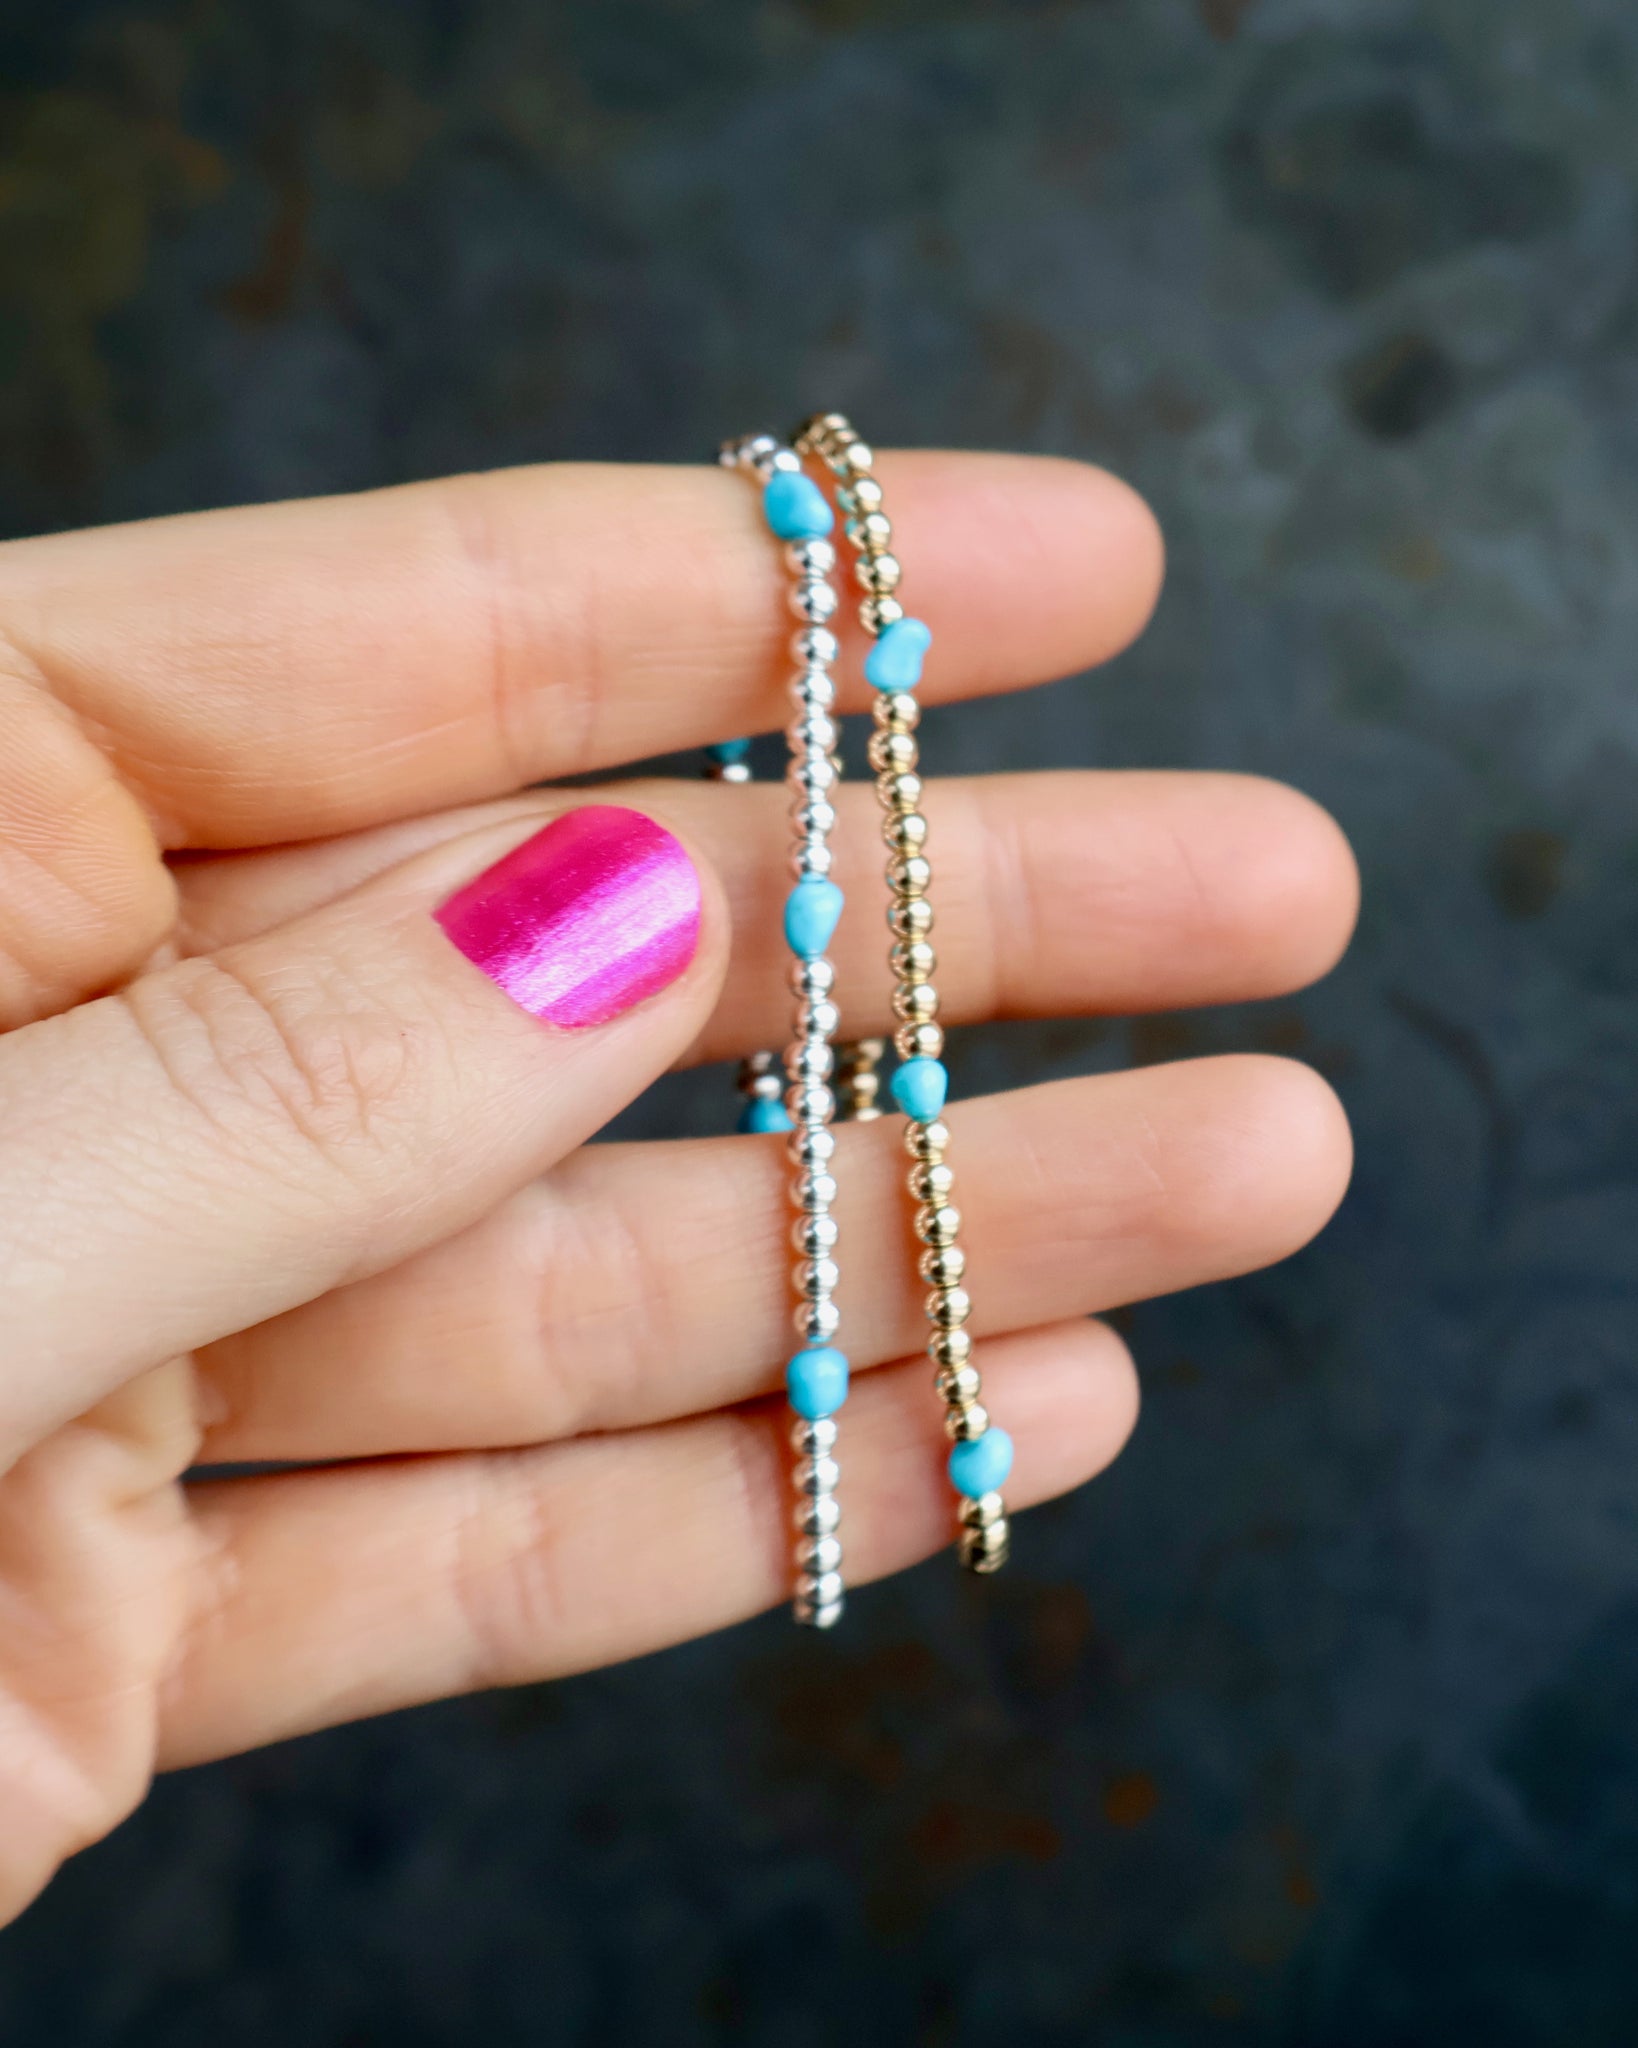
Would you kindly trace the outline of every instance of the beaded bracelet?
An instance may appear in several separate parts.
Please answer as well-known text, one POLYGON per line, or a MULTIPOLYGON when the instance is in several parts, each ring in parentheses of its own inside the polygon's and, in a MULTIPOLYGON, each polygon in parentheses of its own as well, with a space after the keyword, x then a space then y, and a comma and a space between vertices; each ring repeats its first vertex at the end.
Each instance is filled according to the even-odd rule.
MULTIPOLYGON (((794 1619, 825 1629, 839 1620, 845 1600, 839 1522, 836 1412, 846 1398, 849 1362, 833 1341, 839 1330, 833 1175, 835 1038, 840 1019, 833 997, 835 971, 826 951, 842 908, 842 891, 831 878, 830 836, 837 818, 831 799, 839 774, 833 669, 839 646, 828 624, 837 607, 831 509, 792 449, 762 434, 723 447, 719 460, 761 482, 767 523, 785 544, 790 606, 800 622, 791 644, 796 666, 789 685, 795 715, 787 728, 794 836, 790 862, 795 879, 784 910, 784 935, 793 956, 791 987, 796 1002, 792 1040, 784 1055, 786 1124, 793 1167, 795 1328, 802 1345, 786 1366, 797 1491, 794 1619)), ((750 1100, 741 1122, 751 1128, 780 1128, 765 1076, 773 1075, 771 1055, 749 1061, 750 1100)))
POLYGON ((925 623, 907 615, 897 593, 902 578, 871 450, 839 412, 808 419, 794 437, 796 452, 821 460, 833 477, 862 591, 861 621, 876 643, 864 662, 864 675, 875 691, 873 734, 869 748, 890 856, 887 868, 896 1049, 901 1059, 891 1078, 891 1093, 909 1118, 905 1144, 914 1163, 909 1177, 921 1275, 931 1286, 925 1310, 933 1327, 928 1346, 952 1444, 947 1469, 958 1494, 959 1559, 972 1572, 992 1573, 1007 1561, 1010 1532, 1001 1488, 1010 1472, 1014 1449, 1008 1432, 989 1421, 972 1352, 959 1212, 950 1201, 954 1177, 946 1159, 950 1135, 940 1116, 949 1089, 933 974, 931 882, 917 740, 920 709, 914 692, 932 635, 925 623))

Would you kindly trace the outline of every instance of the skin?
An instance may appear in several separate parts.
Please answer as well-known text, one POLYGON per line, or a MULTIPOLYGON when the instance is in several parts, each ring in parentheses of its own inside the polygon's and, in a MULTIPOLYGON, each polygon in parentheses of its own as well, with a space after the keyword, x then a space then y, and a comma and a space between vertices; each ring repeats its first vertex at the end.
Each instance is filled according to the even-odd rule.
MULTIPOLYGON (((667 1067, 779 1043, 787 1021, 776 913, 784 884, 782 792, 627 781, 615 792, 684 840, 705 884, 702 944, 679 981, 605 1027, 554 1032, 517 1009, 447 943, 432 909, 550 816, 598 794, 528 786, 782 721, 782 573, 743 481, 720 473, 563 468, 454 479, 365 497, 191 517, 0 547, 0 1179, 0 1917, 17 1913, 63 1860, 138 1804, 154 1771, 435 1696, 584 1669, 725 1624, 783 1598, 789 1564, 785 1424, 776 1390, 788 1339, 784 1150, 776 1138, 585 1148, 584 1141, 667 1067), (311 1469, 182 1485, 190 1466, 266 1458, 311 1469)), ((1133 1365, 1097 1310, 1278 1260, 1324 1224, 1349 1174, 1349 1134, 1331 1091, 1299 1064, 1235 1057, 1057 1083, 950 1109, 988 1403, 1017 1439, 1016 1506, 1082 1483, 1116 1456, 1138 1412, 1133 1365)), ((946 1018, 1074 1016, 1270 997, 1326 972, 1352 928, 1356 872, 1336 826, 1302 796, 1246 777, 1068 774, 933 784, 928 796, 946 1018)), ((1016 689, 1104 660, 1139 632, 1159 592, 1162 548, 1142 502, 1101 471, 1042 459, 900 454, 880 469, 920 611, 939 633, 926 701, 1016 689)), ((850 1580, 894 1571, 949 1540, 951 1513, 904 1237, 897 1122, 844 1129, 837 1172, 851 1358, 844 1487, 850 1580)), ((851 919, 836 947, 851 1030, 884 1029, 885 973, 870 919, 851 919)), ((837 840, 844 888, 879 887, 871 793, 846 790, 837 840)))

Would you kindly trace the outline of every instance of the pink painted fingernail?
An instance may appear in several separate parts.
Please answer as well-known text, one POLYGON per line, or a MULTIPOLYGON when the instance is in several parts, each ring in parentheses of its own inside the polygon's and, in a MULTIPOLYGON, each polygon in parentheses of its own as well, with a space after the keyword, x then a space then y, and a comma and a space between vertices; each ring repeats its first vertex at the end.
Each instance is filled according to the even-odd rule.
POLYGON ((674 981, 694 957, 700 931, 701 891, 697 872, 678 840, 649 818, 626 808, 598 804, 570 812, 548 825, 460 890, 436 914, 437 921, 459 950, 523 1008, 550 1024, 576 1028, 605 1023, 674 981))

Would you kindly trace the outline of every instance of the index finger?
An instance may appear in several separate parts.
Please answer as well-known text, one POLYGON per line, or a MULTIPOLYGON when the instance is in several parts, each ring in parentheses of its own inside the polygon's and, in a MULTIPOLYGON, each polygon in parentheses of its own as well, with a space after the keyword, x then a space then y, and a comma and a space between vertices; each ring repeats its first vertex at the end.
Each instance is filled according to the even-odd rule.
MULTIPOLYGON (((780 564, 744 478, 701 467, 549 466, 462 477, 339 498, 192 515, 0 546, 0 694, 8 729, 0 764, 0 1016, 14 1022, 130 971, 168 931, 175 907, 158 851, 249 846, 322 836, 782 723, 790 620, 780 564)), ((1139 630, 1158 591, 1161 552, 1153 518, 1131 489, 1098 468, 1050 458, 905 452, 882 459, 914 608, 939 636, 924 694, 952 698, 1024 686, 1104 660, 1139 630)), ((865 697, 856 659, 844 662, 844 703, 865 697)))

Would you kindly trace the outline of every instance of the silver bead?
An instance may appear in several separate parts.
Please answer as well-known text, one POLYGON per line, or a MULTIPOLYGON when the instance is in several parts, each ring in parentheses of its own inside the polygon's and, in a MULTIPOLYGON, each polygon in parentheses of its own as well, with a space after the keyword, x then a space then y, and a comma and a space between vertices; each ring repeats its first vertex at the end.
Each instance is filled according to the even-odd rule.
POLYGON ((834 1131, 826 1126, 798 1126, 788 1135, 787 1148, 791 1159, 800 1166, 810 1169, 826 1165, 833 1156, 836 1142, 834 1131))
POLYGON ((813 876, 823 877, 830 874, 834 861, 833 850, 824 838, 814 836, 803 839, 792 846, 788 858, 789 871, 798 879, 813 876))
POLYGON ((793 1513, 793 1524, 800 1534, 811 1538, 833 1533, 840 1524, 840 1508, 833 1496, 822 1495, 799 1498, 793 1513))
POLYGON ((809 624, 794 633, 790 645, 791 656, 802 669, 828 668, 834 665, 839 656, 839 644, 836 634, 825 626, 809 624))
POLYGON ((796 1587, 796 1598, 812 1607, 816 1614, 831 1605, 839 1603, 845 1590, 840 1574, 833 1571, 818 1574, 804 1573, 799 1576, 796 1587))
POLYGON ((834 1116, 835 1106, 833 1092, 826 1086, 815 1083, 796 1083, 787 1088, 785 1100, 786 1107, 794 1122, 802 1124, 828 1124, 834 1116))
POLYGON ((798 1175, 793 1185, 792 1196, 797 1206, 806 1212, 815 1213, 830 1210, 837 1198, 837 1183, 829 1173, 807 1170, 798 1175))
POLYGON ((795 1027, 802 1035, 834 1038, 840 1028, 841 1014, 836 1004, 827 998, 814 1001, 802 1001, 797 1008, 795 1027))
POLYGON ((826 753, 805 755, 787 766, 787 782, 793 792, 804 798, 825 797, 834 788, 839 778, 835 764, 826 753))
POLYGON ((769 460, 771 472, 799 473, 802 466, 800 458, 790 446, 777 446, 769 460))
POLYGON ((822 668, 808 668, 792 673, 787 686, 789 696, 793 704, 802 709, 814 708, 828 711, 835 705, 837 692, 834 676, 827 670, 822 668))
POLYGON ((843 1551, 840 1539, 833 1535, 804 1539, 797 1547, 796 1560, 799 1568, 803 1573, 818 1574, 839 1572, 842 1561, 843 1551))
POLYGON ((808 1344, 828 1343, 834 1338, 840 1328, 840 1312, 833 1301, 827 1299, 800 1303, 793 1313, 792 1324, 802 1341, 808 1344))
POLYGON ((864 599, 859 608, 860 621, 868 633, 878 634, 888 626, 902 620, 905 615, 904 606, 895 596, 872 594, 864 599))
POLYGON ((797 1290, 806 1301, 815 1302, 825 1299, 835 1292, 840 1282, 839 1268, 834 1260, 824 1256, 799 1261, 793 1269, 793 1277, 797 1290))
POLYGON ((834 1217, 828 1214, 803 1214, 792 1223, 790 1236, 794 1247, 810 1259, 831 1252, 838 1242, 839 1227, 834 1217))
POLYGON ((755 471, 761 481, 766 482, 774 472, 774 459, 780 451, 780 445, 774 436, 765 433, 753 435, 740 444, 739 461, 755 471))
POLYGON ((826 753, 833 752, 840 736, 835 722, 826 711, 815 708, 805 710, 785 728, 785 736, 789 745, 798 750, 813 749, 826 753))
POLYGON ((714 764, 711 779, 727 785, 741 785, 749 783, 752 779, 750 765, 743 761, 714 764))
POLYGON ((798 1418, 791 1424, 790 1439, 793 1450, 801 1457, 810 1459, 830 1453, 835 1447, 838 1436, 838 1425, 833 1417, 815 1419, 798 1418))
POLYGON ((795 615, 811 623, 822 624, 834 615, 838 602, 837 593, 832 585, 820 579, 808 579, 793 584, 788 590, 788 605, 795 615))
POLYGON ((789 983, 793 994, 804 1000, 812 1000, 830 996, 834 988, 835 972, 834 964, 825 956, 815 958, 795 960, 790 970, 789 983))
POLYGON ((834 1068, 834 1050, 824 1039, 802 1038, 787 1047, 784 1057, 785 1071, 792 1081, 808 1086, 828 1080, 834 1068))
POLYGON ((778 1072, 771 1069, 756 1075, 743 1085, 742 1089, 752 1100, 774 1102, 781 1100, 784 1085, 782 1077, 778 1072))
POLYGON ((793 576, 806 579, 821 579, 829 576, 836 567, 836 552, 833 543, 828 539, 816 537, 786 543, 783 551, 785 564, 793 576))
POLYGON ((794 1468, 793 1479, 797 1491, 803 1495, 814 1496, 834 1493, 840 1479, 840 1470, 835 1460, 825 1453, 814 1457, 805 1457, 799 1460, 794 1468))
POLYGON ((828 1630, 840 1620, 844 1611, 844 1601, 839 1598, 833 1603, 816 1607, 809 1603, 801 1600, 794 1601, 792 1611, 794 1618, 798 1623, 819 1630, 828 1630))
POLYGON ((800 800, 792 805, 791 821, 796 832, 805 837, 823 837, 835 830, 837 815, 834 806, 824 798, 800 800))
POLYGON ((989 1428, 989 1418, 986 1409, 974 1402, 966 1405, 951 1407, 945 1418, 946 1434, 954 1441, 970 1441, 982 1436, 989 1428))

